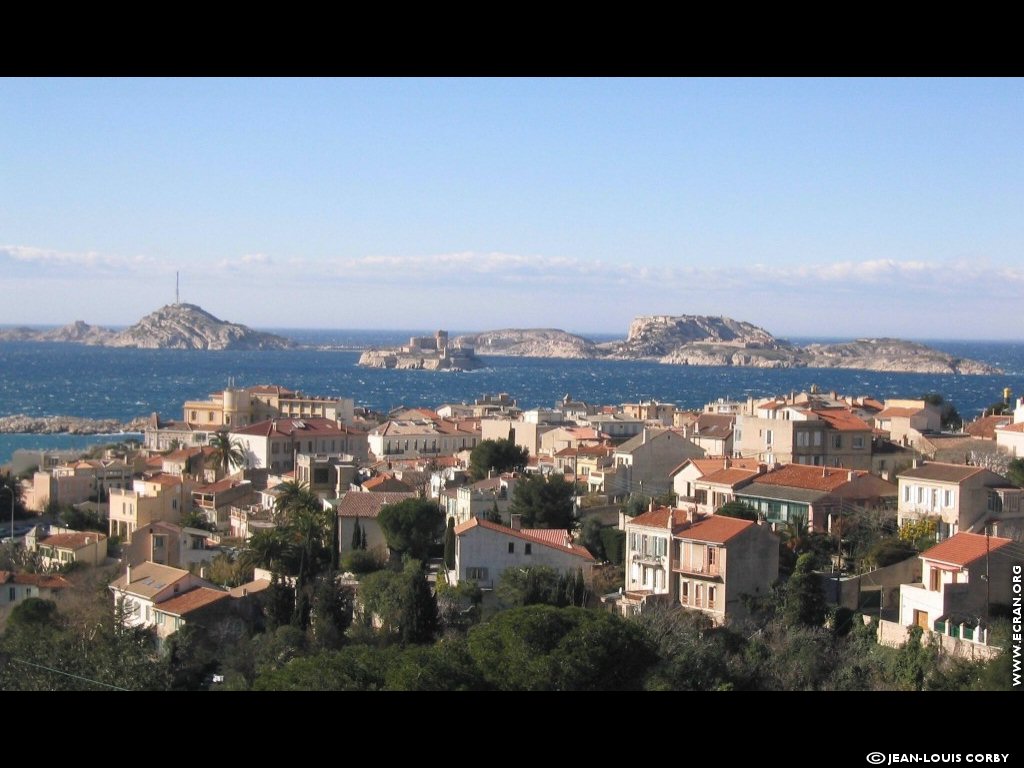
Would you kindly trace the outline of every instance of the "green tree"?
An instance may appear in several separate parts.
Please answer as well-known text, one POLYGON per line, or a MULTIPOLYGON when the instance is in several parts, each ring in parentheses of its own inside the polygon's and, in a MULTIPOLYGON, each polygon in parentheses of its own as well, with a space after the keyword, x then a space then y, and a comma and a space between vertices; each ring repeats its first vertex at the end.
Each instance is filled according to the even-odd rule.
POLYGON ((939 407, 940 411, 940 421, 942 429, 960 429, 962 425, 962 418, 953 404, 946 401, 942 395, 937 393, 927 393, 921 398, 925 403, 939 407))
POLYGON ((602 561, 608 559, 605 549, 601 534, 604 527, 600 521, 595 517, 588 517, 583 520, 581 528, 580 539, 580 543, 597 559, 602 561))
POLYGON ((546 476, 537 474, 521 478, 516 484, 509 513, 521 515, 523 527, 556 529, 561 528, 572 531, 575 525, 574 508, 575 486, 565 481, 563 477, 557 474, 546 476))
POLYGON ((612 614, 575 607, 558 608, 545 605, 532 605, 501 612, 488 621, 471 629, 468 635, 469 652, 487 685, 500 690, 628 690, 641 688, 647 671, 657 660, 654 648, 639 626, 612 614))
POLYGON ((196 507, 192 507, 181 517, 181 526, 205 530, 212 532, 216 531, 216 527, 213 523, 209 521, 204 512, 196 507))
POLYGON ((209 442, 209 447, 213 449, 210 457, 213 465, 226 475, 231 473, 231 467, 245 467, 248 463, 244 445, 237 439, 232 439, 228 432, 216 432, 209 442))
POLYGON ((404 643, 423 643, 432 640, 437 630, 438 620, 436 600, 431 593, 420 561, 409 558, 401 571, 379 571, 366 576, 360 584, 359 597, 363 610, 364 623, 373 622, 379 626, 383 635, 394 637, 404 643))
POLYGON ((783 615, 786 624, 791 627, 801 626, 820 627, 824 622, 826 608, 824 594, 819 576, 813 571, 815 559, 812 553, 804 553, 798 558, 793 573, 786 585, 783 615))
POLYGON ((452 570, 456 567, 456 539, 454 517, 449 517, 447 523, 444 542, 444 562, 447 569, 452 570))
POLYGON ((354 520, 353 530, 350 545, 352 550, 364 549, 362 535, 362 528, 358 516, 356 516, 354 520))
POLYGON ((1018 487, 1024 487, 1024 457, 1012 459, 1008 465, 1006 475, 1007 479, 1013 484, 1018 487))
POLYGON ((417 559, 427 559, 430 547, 436 543, 444 530, 445 521, 444 513, 435 502, 421 498, 410 498, 395 504, 385 505, 378 514, 378 522, 385 536, 388 546, 392 551, 417 559))
POLYGON ((529 454, 528 450, 516 445, 511 439, 483 440, 474 447, 470 455, 470 473, 474 479, 479 480, 487 477, 489 471, 493 470, 500 473, 525 467, 529 454))

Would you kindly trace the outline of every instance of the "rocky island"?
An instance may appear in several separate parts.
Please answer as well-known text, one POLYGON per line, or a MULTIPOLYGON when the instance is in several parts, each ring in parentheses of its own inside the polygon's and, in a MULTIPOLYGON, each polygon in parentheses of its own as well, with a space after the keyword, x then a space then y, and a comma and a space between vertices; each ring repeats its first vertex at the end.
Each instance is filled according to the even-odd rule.
POLYGON ((296 348, 297 344, 292 340, 273 334, 257 331, 240 324, 223 321, 195 305, 184 303, 167 305, 145 317, 131 327, 118 331, 77 321, 61 328, 49 330, 38 330, 22 327, 0 331, 0 341, 28 341, 61 342, 116 347, 159 349, 240 350, 296 348))
POLYGON ((357 364, 366 367, 429 370, 467 371, 483 367, 483 362, 475 355, 473 347, 457 339, 450 343, 447 331, 438 330, 433 337, 412 337, 407 345, 395 348, 372 349, 362 352, 357 364))
POLYGON ((919 343, 891 338, 859 339, 849 342, 800 346, 774 336, 766 330, 747 322, 719 316, 685 315, 647 315, 636 317, 630 325, 626 339, 598 344, 583 337, 555 329, 507 329, 457 337, 457 341, 473 342, 480 355, 496 355, 634 360, 650 360, 665 364, 707 366, 736 366, 770 368, 841 368, 895 372, 970 374, 1001 374, 1002 370, 981 362, 954 356, 919 343))

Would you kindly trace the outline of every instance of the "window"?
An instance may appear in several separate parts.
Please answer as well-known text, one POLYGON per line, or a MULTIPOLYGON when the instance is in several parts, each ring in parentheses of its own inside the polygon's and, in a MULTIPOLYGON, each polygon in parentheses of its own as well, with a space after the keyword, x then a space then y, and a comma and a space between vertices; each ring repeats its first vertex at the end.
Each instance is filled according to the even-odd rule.
POLYGON ((796 436, 797 438, 797 447, 807 447, 809 444, 809 433, 805 431, 799 431, 796 436))
POLYGON ((9 587, 9 600, 10 602, 14 602, 16 598, 15 597, 15 587, 9 587))
POLYGON ((903 501, 909 503, 911 499, 911 488, 909 485, 905 485, 903 491, 903 501))
POLYGON ((765 431, 765 443, 767 446, 771 446, 773 442, 773 431, 769 429, 765 431))
POLYGON ((822 431, 815 431, 813 434, 813 445, 819 448, 822 444, 822 431))
POLYGON ((280 452, 280 444, 276 442, 272 444, 271 449, 271 453, 274 454, 279 454, 280 452))
POLYGON ((526 555, 531 555, 532 553, 532 544, 527 542, 524 546, 524 551, 526 555))
POLYGON ((708 545, 707 550, 707 561, 709 566, 716 565, 716 555, 717 547, 708 545))
POLYGON ((680 599, 681 603, 685 605, 689 603, 689 582, 681 579, 680 586, 680 599))
POLYGON ((853 436, 852 439, 852 447, 855 449, 864 449, 864 436, 853 436))
POLYGON ((197 411, 193 410, 191 412, 191 420, 194 421, 197 419, 197 411))
POLYGON ((924 489, 920 486, 916 486, 916 504, 923 504, 924 493, 924 489))
POLYGON ((508 542, 508 553, 513 555, 515 550, 515 546, 514 542, 508 542))
POLYGON ((488 569, 479 567, 466 567, 466 578, 472 580, 486 580, 487 578, 488 569))
POLYGON ((715 605, 717 590, 716 586, 709 586, 708 591, 708 596, 707 607, 712 609, 716 607, 715 605))
POLYGON ((943 506, 949 508, 953 506, 953 492, 950 490, 944 490, 944 502, 943 506))
POLYGON ((832 436, 832 447, 835 449, 842 449, 842 436, 838 434, 832 436))

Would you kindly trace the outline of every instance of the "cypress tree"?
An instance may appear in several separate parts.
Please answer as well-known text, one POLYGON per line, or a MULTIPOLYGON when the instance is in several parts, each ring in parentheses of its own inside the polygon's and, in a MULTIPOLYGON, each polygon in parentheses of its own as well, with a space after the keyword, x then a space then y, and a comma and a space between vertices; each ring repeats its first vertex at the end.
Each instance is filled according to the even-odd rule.
POLYGON ((454 517, 449 517, 448 519, 444 543, 444 562, 447 569, 451 570, 455 568, 456 540, 454 521, 454 517))
POLYGON ((364 548, 361 546, 362 540, 361 528, 358 516, 355 518, 351 544, 351 548, 354 550, 364 548))

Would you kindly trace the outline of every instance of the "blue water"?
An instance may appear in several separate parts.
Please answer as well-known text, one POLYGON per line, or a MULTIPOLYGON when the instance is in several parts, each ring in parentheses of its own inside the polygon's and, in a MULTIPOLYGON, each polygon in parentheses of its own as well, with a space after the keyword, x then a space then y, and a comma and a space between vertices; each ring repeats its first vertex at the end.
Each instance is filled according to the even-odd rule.
MULTIPOLYGON (((885 373, 827 369, 764 370, 749 368, 668 366, 643 362, 541 359, 490 357, 486 369, 463 373, 366 369, 357 367, 358 351, 301 350, 221 352, 117 349, 66 344, 22 342, 0 343, 0 414, 69 415, 126 420, 155 411, 166 417, 181 418, 183 401, 206 396, 223 388, 231 376, 238 386, 266 383, 281 384, 310 394, 352 397, 360 405, 383 411, 399 405, 435 407, 447 402, 469 402, 485 393, 508 392, 523 407, 549 406, 568 392, 577 399, 612 404, 652 398, 695 409, 716 398, 760 397, 818 386, 823 390, 885 398, 939 392, 968 419, 1001 397, 1004 386, 1024 394, 1024 343, 1000 342, 929 341, 931 345, 955 355, 976 358, 1002 367, 1007 374, 995 376, 963 376, 885 373)), ((288 331, 285 335, 307 344, 356 347, 402 343, 413 331, 288 331)), ((76 448, 102 441, 94 436, 0 435, 0 462, 7 461, 15 448, 76 448)))

